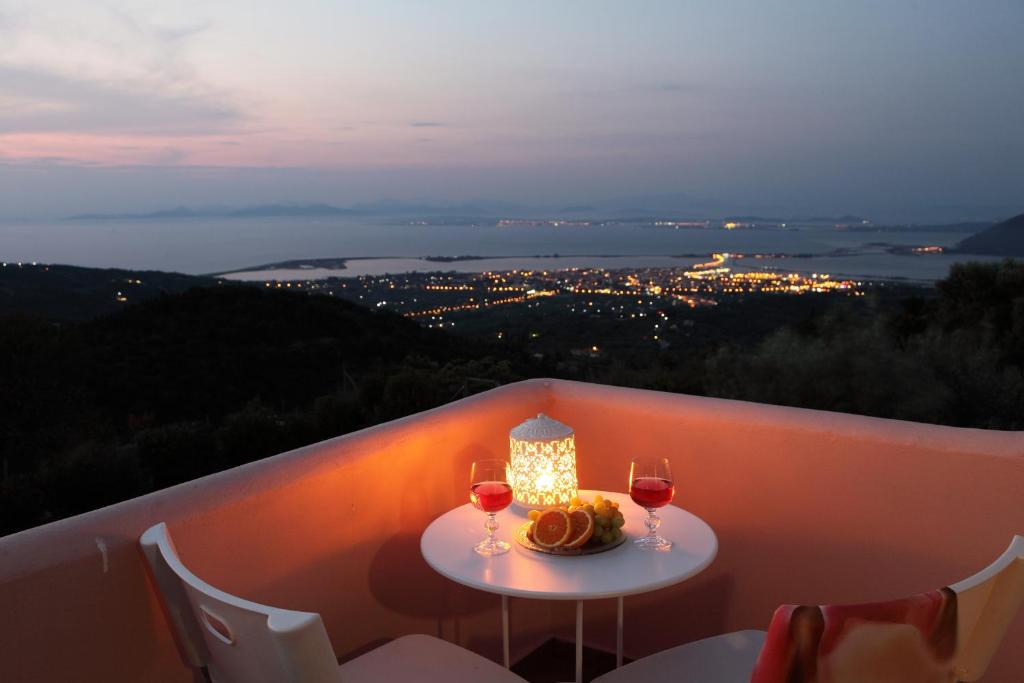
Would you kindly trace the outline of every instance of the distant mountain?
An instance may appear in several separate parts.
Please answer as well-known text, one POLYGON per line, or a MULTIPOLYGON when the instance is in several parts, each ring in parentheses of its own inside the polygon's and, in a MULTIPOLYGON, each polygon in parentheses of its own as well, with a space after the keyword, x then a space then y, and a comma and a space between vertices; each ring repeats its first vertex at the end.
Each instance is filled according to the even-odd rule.
POLYGON ((1020 214, 969 237, 961 241, 953 251, 960 253, 1005 256, 1024 256, 1024 214, 1020 214))
POLYGON ((993 221, 986 222, 968 222, 933 224, 876 224, 872 223, 847 225, 842 228, 847 232, 863 232, 867 233, 880 232, 893 232, 916 233, 926 232, 935 233, 978 233, 992 226, 993 221))
POLYGON ((755 208, 741 205, 737 203, 713 198, 694 197, 680 193, 671 194, 651 194, 615 197, 592 203, 596 208, 610 216, 663 215, 703 216, 722 215, 728 213, 746 213, 755 208))
POLYGON ((358 213, 354 210, 325 204, 314 204, 292 205, 282 204, 284 205, 264 205, 237 209, 228 213, 227 217, 247 218, 252 217, 276 217, 348 215, 358 213))
POLYGON ((482 199, 459 203, 448 203, 418 202, 388 199, 384 199, 372 202, 352 204, 352 209, 360 213, 370 215, 439 216, 493 216, 513 212, 525 211, 531 208, 518 204, 494 200, 482 199))
POLYGON ((313 203, 315 204, 273 204, 236 208, 227 207, 199 208, 178 207, 170 209, 144 213, 100 213, 80 214, 69 217, 70 220, 140 220, 165 219, 230 218, 300 217, 350 215, 360 213, 354 210, 325 204, 313 203))
MULTIPOLYGON (((867 221, 860 215, 828 215, 790 212, 781 207, 754 204, 747 202, 700 197, 677 193, 615 197, 586 203, 558 204, 523 204, 484 198, 464 201, 441 201, 384 199, 341 206, 322 203, 304 203, 282 202, 249 206, 181 206, 148 212, 86 213, 70 216, 66 220, 95 221, 288 218, 346 216, 369 218, 373 217, 421 220, 440 225, 483 225, 489 220, 520 218, 542 220, 546 218, 630 222, 671 219, 736 221, 746 223, 775 223, 832 225, 849 230, 903 229, 892 222, 867 221)), ((943 231, 983 229, 981 223, 936 228, 943 231)), ((931 229, 923 224, 901 224, 908 229, 931 229)))
POLYGON ((89 213, 70 216, 67 220, 133 220, 231 218, 243 219, 250 218, 339 216, 459 216, 463 217, 496 216, 529 209, 521 205, 491 200, 480 200, 461 204, 414 202, 394 200, 382 200, 374 202, 354 204, 350 207, 340 207, 322 203, 302 204, 284 203, 239 207, 179 207, 149 212, 123 213, 89 213))

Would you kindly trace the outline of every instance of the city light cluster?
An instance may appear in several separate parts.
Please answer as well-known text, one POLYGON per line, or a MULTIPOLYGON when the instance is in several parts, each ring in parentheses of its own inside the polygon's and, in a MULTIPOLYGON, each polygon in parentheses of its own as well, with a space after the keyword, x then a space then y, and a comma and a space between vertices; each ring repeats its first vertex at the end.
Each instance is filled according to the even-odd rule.
MULTIPOLYGON (((374 308, 394 311, 430 327, 451 326, 450 316, 499 307, 535 308, 541 299, 557 299, 569 315, 609 315, 628 320, 640 320, 663 308, 682 306, 692 309, 719 305, 725 298, 746 295, 832 295, 862 296, 864 283, 845 279, 836 279, 825 273, 804 274, 763 269, 736 269, 735 264, 747 256, 717 252, 709 261, 683 267, 636 268, 632 269, 572 268, 557 270, 521 270, 475 273, 411 273, 284 283, 266 283, 268 287, 291 288, 343 297, 374 308)), ((651 339, 660 340, 662 331, 655 327, 651 339)))

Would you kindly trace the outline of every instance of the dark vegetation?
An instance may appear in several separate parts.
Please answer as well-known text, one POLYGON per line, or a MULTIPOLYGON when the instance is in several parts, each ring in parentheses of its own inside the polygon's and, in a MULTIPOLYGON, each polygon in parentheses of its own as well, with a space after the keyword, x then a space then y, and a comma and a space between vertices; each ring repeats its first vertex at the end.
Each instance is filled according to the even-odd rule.
POLYGON ((83 321, 124 309, 127 305, 167 293, 182 292, 191 288, 217 285, 217 279, 157 271, 136 271, 120 269, 100 269, 61 265, 37 265, 6 262, 0 269, 0 317, 20 313, 50 321, 83 321))
POLYGON ((532 376, 552 376, 963 426, 1024 430, 1024 265, 1010 261, 1000 264, 962 264, 934 289, 911 294, 880 290, 865 298, 763 297, 725 301, 717 307, 670 314, 672 345, 637 344, 612 320, 558 319, 538 313, 460 321, 460 336, 423 328, 404 318, 326 297, 225 285, 161 295, 89 321, 58 321, 59 316, 8 316, 0 321, 0 534, 17 531, 437 405, 483 389, 532 376), (572 352, 598 336, 605 341, 599 355, 572 352), (491 332, 496 324, 508 332, 500 343, 491 332))
POLYGON ((63 326, 28 318, 7 318, 0 327, 0 457, 3 469, 0 502, 0 531, 5 533, 91 509, 456 399, 466 393, 522 378, 531 372, 511 354, 493 358, 486 346, 424 328, 395 314, 372 311, 343 301, 241 286, 219 286, 156 298, 94 321, 63 326))
POLYGON ((727 345, 708 357, 706 391, 707 395, 967 427, 1012 430, 1024 429, 1024 264, 1009 261, 1002 264, 958 264, 947 279, 938 283, 936 297, 906 299, 899 308, 878 315, 836 309, 796 327, 775 331, 749 352, 727 345))

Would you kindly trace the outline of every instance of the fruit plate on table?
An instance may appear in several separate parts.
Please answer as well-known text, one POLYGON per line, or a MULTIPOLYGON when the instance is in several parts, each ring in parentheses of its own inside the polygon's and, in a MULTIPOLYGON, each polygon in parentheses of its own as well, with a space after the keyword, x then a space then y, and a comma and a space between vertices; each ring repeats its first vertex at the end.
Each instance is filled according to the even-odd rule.
POLYGON ((515 531, 515 540, 523 547, 536 552, 557 556, 584 556, 602 553, 621 546, 627 539, 627 534, 622 534, 615 540, 607 544, 594 545, 589 543, 577 548, 565 547, 544 547, 532 541, 529 536, 533 522, 526 522, 515 531))
POLYGON ((625 520, 617 502, 597 495, 589 502, 578 495, 573 497, 568 505, 531 510, 528 515, 530 520, 515 530, 515 538, 520 545, 534 551, 552 555, 575 556, 595 554, 610 550, 623 544, 627 537, 622 530, 625 520))

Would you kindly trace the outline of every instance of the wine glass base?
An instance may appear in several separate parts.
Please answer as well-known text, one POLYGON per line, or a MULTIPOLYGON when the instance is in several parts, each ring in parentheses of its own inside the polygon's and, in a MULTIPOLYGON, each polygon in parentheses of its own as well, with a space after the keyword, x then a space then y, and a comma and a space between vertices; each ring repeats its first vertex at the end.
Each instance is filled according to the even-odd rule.
POLYGON ((653 551, 667 552, 671 551, 673 542, 660 536, 645 536, 637 539, 633 542, 636 547, 642 550, 653 551))
POLYGON ((484 556, 494 556, 507 553, 511 549, 511 545, 505 541, 487 539, 475 545, 473 549, 478 554, 484 556))

